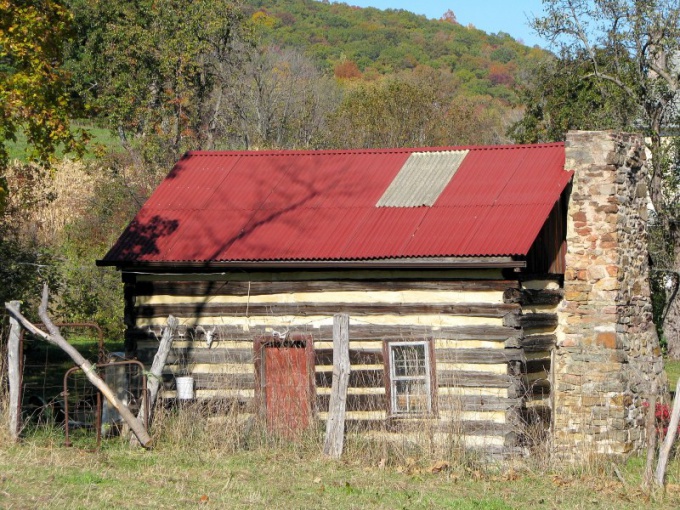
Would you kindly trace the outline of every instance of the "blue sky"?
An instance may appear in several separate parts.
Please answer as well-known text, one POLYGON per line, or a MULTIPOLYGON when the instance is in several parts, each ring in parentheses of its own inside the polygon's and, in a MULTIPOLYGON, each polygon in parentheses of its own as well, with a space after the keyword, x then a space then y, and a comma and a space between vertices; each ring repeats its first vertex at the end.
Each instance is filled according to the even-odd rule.
POLYGON ((542 0, 341 0, 345 3, 362 7, 375 7, 381 9, 402 9, 416 13, 425 15, 429 18, 438 19, 449 9, 453 11, 459 23, 463 25, 473 24, 477 28, 489 33, 505 32, 531 46, 537 44, 543 47, 547 47, 547 42, 537 37, 528 26, 526 19, 542 15, 542 0))

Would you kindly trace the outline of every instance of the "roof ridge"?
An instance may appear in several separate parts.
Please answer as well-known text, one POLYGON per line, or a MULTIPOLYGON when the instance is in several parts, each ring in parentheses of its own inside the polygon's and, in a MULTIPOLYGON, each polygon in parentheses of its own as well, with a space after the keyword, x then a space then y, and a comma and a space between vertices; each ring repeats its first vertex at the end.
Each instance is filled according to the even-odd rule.
POLYGON ((474 145, 397 148, 380 148, 368 149, 364 148, 348 149, 321 149, 317 150, 303 149, 285 149, 251 150, 197 150, 187 151, 183 156, 203 156, 207 157, 228 156, 250 156, 254 157, 303 155, 318 156, 358 154, 396 154, 424 152, 480 151, 530 149, 563 147, 565 142, 546 142, 548 143, 522 144, 474 145))

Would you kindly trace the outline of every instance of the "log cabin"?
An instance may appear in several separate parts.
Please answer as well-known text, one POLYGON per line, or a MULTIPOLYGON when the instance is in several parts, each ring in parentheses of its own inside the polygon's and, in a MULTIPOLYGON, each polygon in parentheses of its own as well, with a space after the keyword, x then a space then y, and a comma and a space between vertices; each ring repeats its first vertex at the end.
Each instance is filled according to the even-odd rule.
MULTIPOLYGON (((633 366, 630 344, 638 342, 648 380, 659 376, 652 334, 636 320, 636 334, 621 316, 647 317, 648 286, 622 297, 623 278, 616 276, 623 252, 611 236, 623 228, 617 214, 631 181, 644 182, 644 160, 628 157, 642 146, 636 138, 612 133, 573 133, 565 144, 319 151, 189 152, 181 158, 98 265, 118 267, 124 283, 126 351, 150 365, 167 315, 175 315, 181 325, 165 375, 164 398, 176 397, 175 376, 192 375, 196 400, 223 399, 239 404, 245 418, 263 416, 272 431, 299 429, 327 421, 333 370, 333 323, 335 314, 348 314, 350 373, 345 416, 346 429, 417 440, 423 436, 501 454, 525 451, 530 430, 540 429, 557 450, 573 454, 578 446, 594 440, 606 453, 635 449, 644 439, 628 432, 640 429, 643 392, 616 408, 615 397, 631 394, 629 377, 608 392, 588 385, 588 356, 598 354, 609 362, 633 366), (611 414, 575 422, 573 416, 600 407, 611 414), (598 417, 605 420, 600 432, 584 433, 598 417), (618 448, 611 435, 625 430, 619 441, 627 447, 618 448), (595 193, 611 208, 600 212, 595 193), (613 280, 604 297, 600 283, 613 280), (590 312, 594 321, 581 320, 590 312)), ((643 191, 629 193, 634 226, 644 236, 643 191)), ((647 276, 644 254, 628 259, 635 278, 647 276)))

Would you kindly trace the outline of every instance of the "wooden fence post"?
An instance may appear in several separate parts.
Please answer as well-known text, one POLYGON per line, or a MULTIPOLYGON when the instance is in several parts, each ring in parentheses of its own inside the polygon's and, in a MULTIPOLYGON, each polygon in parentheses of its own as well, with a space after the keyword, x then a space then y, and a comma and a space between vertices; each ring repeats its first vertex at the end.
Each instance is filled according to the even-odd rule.
MULTIPOLYGON (((14 317, 10 315, 10 331, 8 343, 8 368, 9 390, 9 428, 11 438, 15 441, 19 439, 20 421, 20 403, 21 395, 20 380, 21 380, 19 355, 20 349, 20 340, 21 328, 20 324, 14 317)), ((11 301, 11 304, 18 309, 20 309, 20 301, 11 301)))
POLYGON ((325 441, 323 450, 324 454, 334 458, 340 458, 343 450, 346 403, 350 370, 349 349, 349 316, 345 314, 335 314, 333 325, 333 374, 325 441))
POLYGON ((144 408, 147 404, 149 407, 148 422, 143 424, 148 428, 151 422, 155 405, 161 382, 162 372, 166 364, 167 359, 170 352, 174 336, 179 323, 176 318, 170 315, 164 328, 158 350, 154 358, 148 379, 148 394, 143 397, 139 412, 139 416, 144 423, 144 408), (148 396, 148 404, 146 401, 148 396))
POLYGON ((656 428, 656 406, 658 395, 658 384, 656 380, 652 383, 652 389, 648 401, 647 413, 645 422, 647 446, 646 466, 643 479, 645 487, 651 487, 654 480, 654 461, 656 458, 656 452, 658 440, 658 434, 656 428))
POLYGON ((676 391, 672 409, 668 431, 660 449, 657 467, 655 474, 655 484, 661 487, 664 485, 664 481, 669 455, 672 449, 677 433, 678 427, 680 423, 680 379, 676 386, 676 391))

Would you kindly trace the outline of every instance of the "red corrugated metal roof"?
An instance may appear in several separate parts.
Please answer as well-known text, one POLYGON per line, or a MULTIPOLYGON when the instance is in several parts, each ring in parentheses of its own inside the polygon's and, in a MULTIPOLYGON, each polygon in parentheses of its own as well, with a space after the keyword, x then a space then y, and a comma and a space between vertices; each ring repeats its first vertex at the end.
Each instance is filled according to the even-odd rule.
POLYGON ((381 150, 234 152, 193 152, 183 156, 101 262, 116 265, 149 262, 189 262, 362 260, 412 257, 525 256, 572 174, 564 170, 564 144, 381 150), (469 152, 451 180, 431 207, 375 207, 412 152, 465 149, 469 152))

